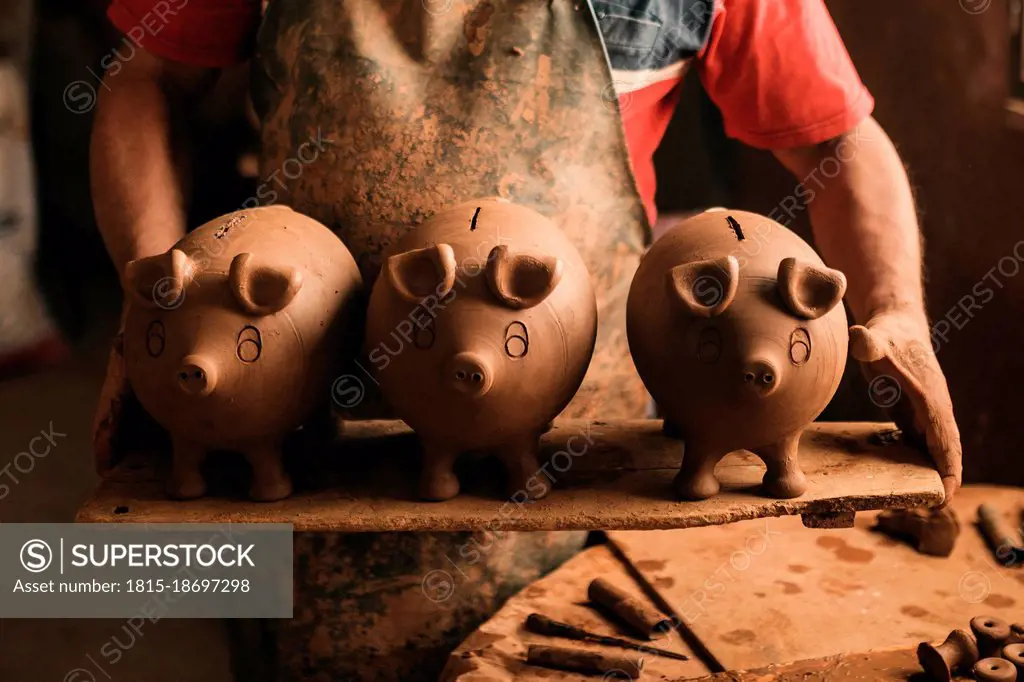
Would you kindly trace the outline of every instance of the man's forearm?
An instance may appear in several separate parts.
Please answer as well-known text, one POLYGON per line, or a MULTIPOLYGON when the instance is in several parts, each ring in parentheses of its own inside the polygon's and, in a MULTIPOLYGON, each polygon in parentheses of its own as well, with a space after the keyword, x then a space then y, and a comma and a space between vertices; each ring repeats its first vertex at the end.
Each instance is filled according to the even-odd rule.
POLYGON ((187 168, 185 146, 175 132, 173 98, 168 94, 163 67, 156 59, 141 52, 118 76, 107 78, 98 103, 92 136, 90 158, 92 195, 98 224, 108 251, 120 275, 128 261, 166 251, 186 232, 186 213, 183 168, 187 168))
POLYGON ((863 324, 877 314, 899 310, 926 326, 922 280, 921 243, 912 194, 905 170, 891 141, 874 119, 869 118, 855 130, 831 144, 803 150, 792 150, 778 154, 780 159, 814 194, 808 205, 816 243, 827 263, 846 273, 848 281, 847 300, 857 321, 863 324))
POLYGON ((850 328, 850 354, 862 363, 872 403, 888 409, 901 429, 925 444, 942 478, 947 504, 962 481, 962 448, 949 389, 935 353, 931 353, 930 335, 924 306, 920 237, 910 187, 904 168, 888 136, 872 118, 857 129, 825 146, 777 152, 779 159, 802 180, 815 170, 814 178, 821 186, 806 185, 816 193, 807 200, 818 247, 827 261, 847 274, 847 299, 858 324, 850 328), (896 394, 880 400, 879 386, 896 394))

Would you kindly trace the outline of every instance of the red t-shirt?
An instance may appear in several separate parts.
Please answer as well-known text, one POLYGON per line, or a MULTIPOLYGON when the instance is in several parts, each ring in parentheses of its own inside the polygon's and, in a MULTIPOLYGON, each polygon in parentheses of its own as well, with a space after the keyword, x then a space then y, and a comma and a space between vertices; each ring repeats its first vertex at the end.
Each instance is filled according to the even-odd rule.
MULTIPOLYGON (((823 0, 717 0, 709 41, 693 61, 706 91, 722 113, 727 134, 756 148, 775 149, 818 144, 852 129, 871 113, 874 103, 854 67, 823 0)), ((199 67, 224 67, 249 58, 261 16, 260 0, 113 0, 107 14, 117 28, 155 55, 199 67)), ((642 199, 653 225, 656 182, 652 157, 662 139, 677 103, 686 60, 654 72, 613 72, 630 155, 642 199)))

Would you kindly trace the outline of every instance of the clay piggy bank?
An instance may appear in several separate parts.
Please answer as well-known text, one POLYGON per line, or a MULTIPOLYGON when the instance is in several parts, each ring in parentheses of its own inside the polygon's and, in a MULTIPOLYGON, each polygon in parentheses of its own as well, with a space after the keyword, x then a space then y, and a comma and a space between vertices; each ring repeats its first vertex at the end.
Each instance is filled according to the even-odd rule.
POLYGON ((166 253, 128 263, 125 278, 132 294, 125 322, 123 346, 129 382, 142 405, 170 434, 173 445, 173 467, 169 490, 177 498, 203 496, 206 486, 199 466, 209 450, 231 450, 243 453, 252 467, 251 498, 271 501, 290 495, 291 485, 281 463, 282 438, 302 424, 316 407, 329 404, 330 387, 345 346, 344 335, 358 304, 361 279, 353 258, 338 238, 325 226, 286 207, 274 206, 237 211, 212 221, 191 232, 166 253))
POLYGON ((548 492, 547 483, 526 486, 538 472, 538 438, 579 389, 594 349, 597 319, 595 297, 585 265, 577 251, 555 224, 534 211, 496 199, 482 199, 440 212, 395 243, 373 288, 368 311, 366 347, 385 400, 417 433, 425 454, 419 492, 424 499, 441 500, 456 496, 460 487, 452 467, 458 455, 469 451, 499 455, 507 467, 511 489, 539 498, 548 492))
POLYGON ((767 467, 762 487, 768 496, 788 499, 803 494, 807 484, 798 463, 797 448, 801 432, 820 414, 837 389, 846 361, 849 334, 842 300, 846 285, 844 274, 826 267, 810 246, 786 228, 765 217, 751 213, 716 209, 680 222, 657 241, 643 259, 632 283, 627 310, 627 337, 637 369, 665 417, 666 432, 685 438, 683 465, 675 481, 676 494, 685 499, 704 499, 718 492, 720 485, 714 474, 715 464, 729 452, 745 448, 760 457, 767 467))

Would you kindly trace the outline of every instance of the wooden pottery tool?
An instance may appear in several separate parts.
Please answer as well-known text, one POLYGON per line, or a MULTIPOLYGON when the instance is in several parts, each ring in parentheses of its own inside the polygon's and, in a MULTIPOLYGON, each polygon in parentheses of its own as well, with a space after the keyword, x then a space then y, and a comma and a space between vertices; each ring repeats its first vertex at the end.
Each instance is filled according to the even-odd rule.
POLYGON ((538 666, 602 676, 602 680, 635 679, 640 677, 643 665, 643 658, 610 655, 571 647, 555 647, 539 645, 530 645, 527 656, 527 663, 538 666))
POLYGON ((596 578, 589 584, 588 593, 590 600, 614 614, 627 624, 639 635, 649 640, 665 636, 672 628, 672 621, 659 611, 602 578, 596 578))
POLYGON ((1024 544, 1021 540, 1020 534, 1006 523, 998 509, 986 503, 978 506, 978 526, 998 561, 1005 566, 1018 566, 1024 559, 1024 544))
POLYGON ((527 629, 534 633, 554 637, 558 637, 630 649, 677 660, 689 660, 688 656, 667 650, 629 641, 621 638, 596 634, 572 625, 554 620, 538 613, 532 613, 527 617, 526 624, 527 629))
POLYGON ((927 642, 923 642, 919 645, 917 653, 920 664, 926 673, 934 680, 941 682, 950 682, 953 678, 953 673, 959 670, 969 670, 980 658, 976 641, 970 633, 958 629, 952 631, 943 643, 937 646, 927 642))

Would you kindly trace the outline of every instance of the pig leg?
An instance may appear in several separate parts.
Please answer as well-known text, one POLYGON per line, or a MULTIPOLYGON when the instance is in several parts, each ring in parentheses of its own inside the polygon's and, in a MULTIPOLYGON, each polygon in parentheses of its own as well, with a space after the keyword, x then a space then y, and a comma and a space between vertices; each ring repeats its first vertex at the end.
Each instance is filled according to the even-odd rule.
POLYGON ((460 488, 460 483, 453 470, 454 465, 459 453, 448 448, 442 448, 423 443, 423 466, 419 486, 419 494, 422 499, 432 501, 442 501, 450 499, 458 495, 460 488))
POLYGON ((168 491, 171 496, 180 499, 191 499, 202 497, 206 492, 206 483, 202 475, 200 468, 206 454, 205 448, 190 441, 178 439, 173 439, 173 455, 171 479, 168 484, 168 491))
POLYGON ((798 461, 798 447, 800 436, 800 432, 783 437, 776 443, 756 449, 756 453, 766 464, 767 470, 763 480, 763 491, 770 497, 782 499, 788 499, 798 497, 806 491, 807 483, 798 461))
POLYGON ((514 496, 521 493, 534 500, 543 498, 550 492, 552 485, 552 474, 548 474, 538 463, 539 447, 539 434, 532 434, 528 437, 511 440, 499 450, 499 456, 506 466, 510 493, 514 496))
POLYGON ((714 472, 716 464, 727 454, 716 449, 708 447, 696 442, 686 441, 684 448, 684 455, 679 473, 674 480, 673 486, 675 491, 680 498, 694 501, 706 499, 718 493, 720 489, 720 484, 714 472))
POLYGON ((253 445, 244 451, 252 470, 252 482, 250 490, 250 498, 256 501, 274 501, 284 499, 292 494, 292 483, 284 469, 282 459, 283 455, 280 441, 271 441, 253 445))

